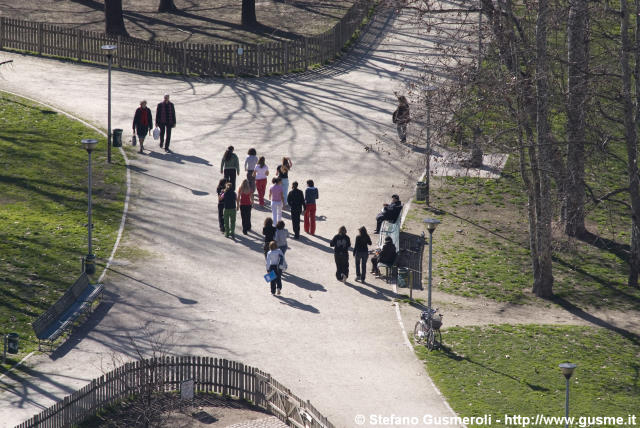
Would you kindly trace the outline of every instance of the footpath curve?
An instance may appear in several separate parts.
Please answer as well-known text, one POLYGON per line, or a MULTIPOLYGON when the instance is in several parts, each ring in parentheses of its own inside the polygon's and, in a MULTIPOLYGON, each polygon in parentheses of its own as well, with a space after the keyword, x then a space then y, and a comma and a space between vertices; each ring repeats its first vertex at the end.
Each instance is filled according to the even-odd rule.
MULTIPOLYGON (((53 354, 36 356, 28 361, 34 376, 17 380, 0 395, 0 426, 14 426, 110 369, 118 358, 135 358, 138 351, 150 356, 161 342, 172 342, 174 354, 213 355, 243 361, 271 373, 299 396, 308 399, 338 427, 356 426, 357 415, 364 415, 364 427, 379 417, 454 416, 411 350, 407 348, 396 318, 394 292, 389 285, 369 277, 366 286, 354 281, 354 265, 346 285, 335 280, 332 252, 327 243, 343 224, 354 239, 357 228, 364 225, 371 230, 375 214, 394 192, 407 201, 416 178, 420 154, 365 150, 392 132, 390 119, 395 103, 392 92, 414 77, 420 64, 412 62, 417 52, 428 55, 434 44, 412 27, 410 16, 380 15, 355 51, 337 64, 318 71, 280 78, 189 80, 113 71, 112 124, 130 134, 132 115, 140 99, 146 98, 152 106, 167 92, 175 103, 178 123, 171 144, 174 154, 166 154, 150 140, 145 144, 147 155, 131 155, 132 193, 123 242, 105 278, 107 296, 92 318, 53 354), (289 181, 313 179, 320 191, 317 236, 304 235, 300 241, 289 240, 288 271, 281 297, 272 297, 263 280, 264 263, 259 232, 267 211, 253 210, 253 229, 257 232, 244 237, 237 226, 235 242, 218 232, 215 194, 221 155, 230 143, 241 157, 250 146, 266 157, 272 172, 281 156, 290 156, 294 162, 289 181)), ((3 72, 0 88, 44 101, 103 127, 106 123, 106 73, 104 69, 2 52, 14 61, 13 70, 3 72)))

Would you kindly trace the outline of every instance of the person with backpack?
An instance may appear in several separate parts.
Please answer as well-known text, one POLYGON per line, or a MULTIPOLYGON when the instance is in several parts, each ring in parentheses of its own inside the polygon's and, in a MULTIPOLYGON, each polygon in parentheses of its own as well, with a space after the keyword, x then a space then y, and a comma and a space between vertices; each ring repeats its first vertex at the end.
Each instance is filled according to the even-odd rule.
POLYGON ((225 152, 222 159, 220 167, 220 173, 224 174, 224 178, 232 184, 232 187, 235 191, 236 185, 236 177, 239 172, 239 161, 237 156, 234 152, 233 154, 234 148, 233 146, 229 146, 225 152))
POLYGON ((223 218, 224 216, 224 227, 225 237, 235 238, 236 209, 237 203, 237 196, 232 186, 232 183, 228 182, 225 187, 225 191, 220 198, 224 205, 223 218))
POLYGON ((245 164, 244 165, 246 173, 246 177, 249 183, 251 190, 251 194, 252 202, 253 204, 253 196, 256 190, 256 184, 255 177, 254 173, 255 167, 259 159, 257 157, 255 148, 250 148, 248 151, 248 155, 245 160, 245 164))
POLYGON ((294 181, 292 184, 292 189, 287 196, 287 200, 290 210, 293 232, 294 230, 294 239, 299 239, 300 233, 300 217, 301 213, 305 210, 305 201, 303 192, 298 188, 298 182, 294 181))
POLYGON ((361 281, 364 285, 366 274, 366 264, 369 254, 368 245, 372 245, 371 239, 367 232, 366 228, 363 225, 359 230, 359 235, 355 239, 355 243, 353 252, 356 268, 356 281, 361 281))
POLYGON ((170 151, 169 147, 170 143, 172 130, 176 125, 176 116, 174 104, 170 102, 170 94, 165 94, 162 102, 157 105, 156 114, 156 125, 160 130, 160 149, 164 146, 165 152, 169 153, 170 151), (166 134, 166 140, 164 139, 166 134))
POLYGON ((349 271, 349 258, 348 251, 351 244, 350 238, 347 234, 347 230, 345 226, 341 226, 338 233, 333 238, 330 242, 330 247, 334 247, 334 259, 336 266, 336 278, 340 281, 345 282, 348 277, 349 271))
POLYGON ((311 235, 315 235, 316 223, 316 200, 319 199, 319 194, 318 190, 314 185, 314 180, 307 180, 307 188, 305 191, 305 199, 304 222, 304 228, 305 232, 311 235))
POLYGON ((397 131, 398 135, 402 144, 406 143, 407 130, 407 126, 410 121, 410 111, 408 102, 406 97, 402 95, 396 95, 398 100, 398 107, 394 112, 392 116, 392 120, 395 125, 396 123, 397 131))
POLYGON ((276 294, 281 295, 282 283, 281 279, 282 275, 282 269, 285 265, 284 256, 275 241, 271 241, 269 244, 269 250, 266 256, 266 268, 267 272, 273 271, 276 276, 271 282, 271 294, 274 295, 276 294))
POLYGON ((140 145, 139 148, 139 153, 144 153, 144 149, 143 145, 146 135, 150 132, 153 127, 153 122, 151 110, 147 106, 147 101, 143 99, 140 103, 140 107, 136 109, 134 116, 133 123, 133 128, 134 138, 136 134, 140 145))

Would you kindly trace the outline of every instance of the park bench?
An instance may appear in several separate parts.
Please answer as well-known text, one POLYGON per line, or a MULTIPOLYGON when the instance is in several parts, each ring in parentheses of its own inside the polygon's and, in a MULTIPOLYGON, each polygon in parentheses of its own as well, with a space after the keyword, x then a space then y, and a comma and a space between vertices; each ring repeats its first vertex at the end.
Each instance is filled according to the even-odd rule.
POLYGON ((43 342, 47 341, 51 344, 82 315, 91 311, 92 304, 97 298, 102 296, 104 289, 104 284, 90 284, 88 276, 84 271, 75 282, 65 293, 59 300, 33 322, 32 326, 39 342, 39 351, 43 342))
MULTIPOLYGON (((400 252, 400 229, 402 217, 402 213, 404 209, 404 205, 395 222, 384 221, 381 226, 378 243, 378 248, 382 248, 384 244, 386 237, 390 236, 397 252, 400 252)), ((387 282, 391 282, 396 277, 399 258, 397 254, 394 263, 390 265, 382 263, 378 264, 379 268, 384 268, 385 272, 385 278, 387 282)))

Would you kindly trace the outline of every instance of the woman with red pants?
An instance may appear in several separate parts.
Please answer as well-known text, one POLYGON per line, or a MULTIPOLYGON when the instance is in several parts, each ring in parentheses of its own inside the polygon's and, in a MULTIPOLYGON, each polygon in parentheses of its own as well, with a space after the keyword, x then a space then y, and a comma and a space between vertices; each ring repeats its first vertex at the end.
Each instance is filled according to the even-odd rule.
POLYGON ((307 180, 307 188, 305 191, 305 201, 304 224, 304 229, 306 233, 313 235, 315 234, 316 224, 315 220, 316 206, 316 201, 319 197, 318 189, 314 185, 313 180, 307 180))
POLYGON ((269 170, 265 163, 265 159, 262 155, 255 166, 254 171, 254 176, 256 180, 256 188, 258 193, 259 203, 260 206, 264 206, 264 197, 266 189, 267 179, 268 174, 269 176, 269 170))

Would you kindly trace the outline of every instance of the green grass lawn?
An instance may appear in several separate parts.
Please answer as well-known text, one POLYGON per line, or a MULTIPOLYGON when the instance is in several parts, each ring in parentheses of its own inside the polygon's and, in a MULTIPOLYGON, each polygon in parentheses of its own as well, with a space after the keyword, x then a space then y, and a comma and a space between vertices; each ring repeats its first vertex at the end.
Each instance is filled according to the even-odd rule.
POLYGON ((444 350, 429 351, 423 346, 416 346, 417 355, 425 362, 428 373, 459 416, 474 416, 493 415, 493 425, 519 426, 514 424, 497 423, 496 419, 505 415, 534 416, 539 413, 548 416, 564 416, 565 380, 557 365, 564 362, 572 362, 578 365, 570 382, 570 416, 627 416, 635 413, 640 424, 640 342, 638 336, 626 338, 604 329, 590 327, 535 325, 491 325, 486 327, 450 328, 443 332, 444 350))
MULTIPOLYGON (((87 154, 79 141, 84 138, 95 138, 100 142, 93 155, 93 194, 94 252, 98 258, 106 259, 112 250, 121 219, 126 188, 124 163, 118 150, 113 150, 113 164, 106 163, 106 139, 95 131, 74 120, 26 100, 0 93, 0 332, 17 332, 21 338, 20 354, 9 359, 3 370, 37 346, 30 323, 59 298, 81 272, 80 258, 87 253, 87 154)), ((99 266, 95 279, 101 271, 99 266)))

